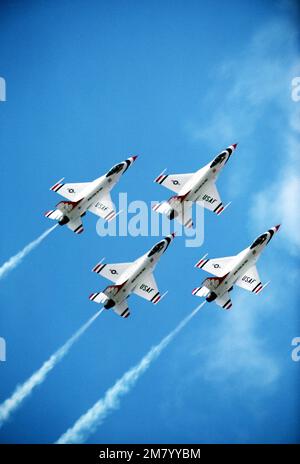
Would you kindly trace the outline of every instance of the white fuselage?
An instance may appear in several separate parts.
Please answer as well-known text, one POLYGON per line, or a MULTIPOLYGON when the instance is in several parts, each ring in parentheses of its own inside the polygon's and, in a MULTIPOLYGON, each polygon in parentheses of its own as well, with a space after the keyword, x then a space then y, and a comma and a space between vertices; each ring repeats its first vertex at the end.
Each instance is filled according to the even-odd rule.
POLYGON ((202 168, 195 172, 178 193, 178 196, 184 198, 184 201, 189 201, 193 202, 200 201, 204 201, 212 203, 212 204, 217 201, 215 198, 210 197, 204 192, 207 191, 207 185, 215 182, 219 174, 227 162, 236 146, 236 145, 229 147, 218 155, 209 163, 202 168))
POLYGON ((274 234, 279 229, 279 225, 270 229, 255 240, 251 246, 242 251, 235 257, 233 262, 230 263, 228 271, 224 270, 224 277, 219 279, 218 278, 209 280, 211 283, 215 282, 215 289, 210 288, 218 297, 222 296, 225 292, 230 291, 233 286, 239 278, 244 278, 247 282, 251 283, 251 277, 247 276, 247 270, 254 266, 259 258, 262 252, 269 242, 274 234))
MULTIPOLYGON (((143 285, 143 281, 145 276, 153 271, 158 261, 159 257, 149 257, 145 254, 132 263, 132 264, 119 278, 116 282, 116 285, 120 285, 120 290, 112 298, 116 304, 120 303, 130 295, 134 290, 137 286, 143 285)), ((146 291, 154 294, 154 289, 149 287, 146 291)))
POLYGON ((179 192, 177 196, 185 196, 184 201, 190 201, 194 202, 202 200, 202 195, 203 189, 210 181, 215 180, 216 176, 215 170, 211 169, 208 163, 208 165, 195 172, 191 178, 182 188, 179 192))
MULTIPOLYGON (((193 294, 200 296, 205 296, 208 302, 214 301, 217 298, 221 299, 227 292, 231 291, 235 284, 258 294, 267 284, 263 286, 259 280, 258 271, 257 273, 256 264, 262 252, 269 243, 273 236, 280 229, 280 224, 271 228, 267 231, 256 238, 254 242, 247 248, 243 250, 235 256, 230 257, 220 258, 227 265, 220 266, 217 259, 212 260, 210 265, 206 263, 210 261, 202 259, 197 263, 197 267, 203 267, 216 276, 207 278, 202 282, 202 286, 194 290, 193 294), (213 268, 218 269, 218 273, 213 271, 213 268)), ((230 300, 227 299, 227 302, 220 304, 226 309, 230 309, 231 303, 229 307, 230 300)))
POLYGON ((107 287, 103 292, 104 294, 116 304, 120 304, 139 286, 144 291, 154 296, 155 289, 149 287, 145 288, 147 284, 143 283, 150 281, 146 276, 152 273, 162 255, 168 247, 171 240, 171 236, 168 236, 156 244, 145 254, 132 263, 132 265, 124 271, 115 283, 115 285, 107 287))
MULTIPOLYGON (((92 182, 86 189, 81 192, 80 197, 77 201, 74 201, 74 205, 70 211, 65 214, 70 220, 72 220, 85 214, 89 207, 95 203, 98 198, 99 204, 100 209, 101 207, 101 197, 112 188, 115 183, 110 177, 108 178, 105 176, 101 176, 101 177, 92 182)), ((103 204, 103 210, 108 208, 103 204)))
POLYGON ((245 276, 245 280, 248 278, 246 274, 248 269, 254 266, 259 257, 261 252, 257 253, 257 250, 254 249, 252 250, 248 247, 237 255, 234 261, 233 267, 231 263, 230 271, 226 274, 226 270, 225 273, 226 277, 217 287, 214 291, 219 297, 231 289, 239 278, 245 276))

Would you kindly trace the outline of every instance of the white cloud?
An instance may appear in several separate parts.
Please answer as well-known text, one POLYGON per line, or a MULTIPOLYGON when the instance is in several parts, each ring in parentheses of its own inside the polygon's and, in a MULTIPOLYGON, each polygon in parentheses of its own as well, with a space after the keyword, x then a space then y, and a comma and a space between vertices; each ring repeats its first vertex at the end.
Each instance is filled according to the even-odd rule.
POLYGON ((300 224, 299 209, 300 187, 300 176, 296 171, 296 165, 290 165, 280 171, 280 176, 264 189, 256 194, 253 199, 253 206, 250 212, 250 219, 258 224, 265 225, 267 223, 272 226, 278 223, 283 223, 282 227, 280 231, 280 245, 293 255, 298 255, 300 248, 300 224))
POLYGON ((239 375, 239 387, 248 387, 263 388, 276 382, 280 375, 280 368, 276 360, 271 353, 266 340, 257 336, 259 322, 266 317, 265 311, 266 301, 266 296, 262 295, 258 296, 247 293, 240 293, 239 295, 235 292, 233 299, 233 308, 229 314, 224 314, 224 318, 220 324, 214 328, 214 337, 213 350, 209 350, 205 349, 205 357, 204 365, 199 374, 204 376, 207 380, 216 380, 223 381, 239 375), (258 314, 263 311, 265 314, 258 314))
MULTIPOLYGON (((277 212, 276 216, 293 224, 292 217, 297 207, 296 198, 291 200, 293 203, 285 213, 280 202, 285 194, 299 192, 299 146, 300 122, 300 102, 294 102, 291 97, 292 87, 292 79, 300 73, 296 27, 289 21, 282 19, 275 19, 258 31, 240 55, 221 65, 214 71, 218 78, 223 80, 223 85, 213 86, 206 99, 201 105, 206 118, 196 123, 190 121, 186 129, 194 140, 204 140, 214 147, 217 140, 223 140, 227 143, 240 142, 242 147, 251 157, 251 151, 257 151, 257 135, 261 136, 262 124, 278 142, 274 160, 278 166, 278 177, 265 184, 257 198, 253 197, 253 203, 267 196, 270 202, 266 211, 273 225, 272 213, 277 212), (289 191, 284 184, 289 183, 289 178, 292 183, 289 191), (268 194, 268 190, 272 190, 273 195, 268 194), (275 205, 279 206, 280 211, 277 211, 275 205), (209 110, 205 111, 206 105, 209 110), (211 108, 215 108, 212 113, 211 108)), ((229 193, 231 198, 236 198, 244 191, 251 174, 251 163, 244 163, 244 166, 240 166, 239 171, 230 172, 229 193)), ((287 235, 293 246, 298 243, 293 234, 289 232, 287 235)), ((263 220, 264 212, 261 206, 260 210, 263 220)), ((263 148, 268 152, 268 145, 263 148)), ((262 148, 259 155, 263 156, 262 148)))
MULTIPOLYGON (((251 234, 261 232, 278 223, 282 223, 282 228, 270 245, 294 255, 299 252, 300 244, 299 221, 300 175, 299 167, 300 145, 299 139, 300 129, 300 103, 295 103, 291 97, 291 84, 293 76, 300 75, 300 66, 296 39, 298 30, 290 23, 284 20, 274 20, 257 32, 245 50, 235 59, 223 64, 218 71, 224 81, 224 95, 220 95, 214 88, 207 97, 210 107, 217 108, 211 119, 207 118, 197 124, 189 124, 188 129, 194 140, 202 139, 212 144, 218 139, 240 141, 249 147, 249 151, 255 150, 256 135, 261 132, 262 123, 277 142, 276 151, 273 155, 273 162, 278 168, 274 178, 269 177, 267 172, 257 190, 249 195, 248 223, 251 234)), ((214 336, 217 340, 212 352, 203 347, 197 349, 204 355, 205 363, 197 375, 203 375, 212 380, 224 380, 237 373, 243 380, 244 386, 262 386, 275 384, 281 373, 280 364, 273 352, 268 347, 258 329, 262 312, 267 312, 269 317, 278 309, 286 306, 285 296, 280 289, 287 288, 293 293, 295 285, 288 278, 298 272, 289 262, 289 276, 283 276, 282 271, 278 270, 278 260, 269 257, 269 266, 262 263, 274 285, 266 289, 265 293, 256 298, 250 294, 238 294, 234 291, 232 312, 223 318, 218 327, 214 329, 214 336)), ((232 174, 233 183, 236 196, 245 191, 247 183, 246 167, 242 166, 239 171, 232 174), (238 182, 239 177, 245 182, 238 182)))

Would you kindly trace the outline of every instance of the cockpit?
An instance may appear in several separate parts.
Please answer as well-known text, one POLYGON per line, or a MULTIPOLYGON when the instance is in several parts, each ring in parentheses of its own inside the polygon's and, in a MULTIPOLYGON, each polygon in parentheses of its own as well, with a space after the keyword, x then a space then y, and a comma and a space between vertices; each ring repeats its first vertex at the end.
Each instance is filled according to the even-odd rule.
POLYGON ((210 166, 211 168, 216 166, 218 164, 222 163, 225 159, 227 155, 227 154, 228 153, 224 152, 220 154, 219 154, 213 161, 210 166))
POLYGON ((250 249, 252 249, 259 245, 263 244, 267 239, 268 238, 268 234, 264 233, 266 234, 263 234, 255 240, 251 246, 250 245, 250 249))
POLYGON ((150 257, 159 252, 163 249, 165 245, 165 241, 162 241, 160 242, 153 247, 148 254, 148 257, 150 257))
POLYGON ((123 168, 124 165, 121 163, 117 165, 110 169, 108 173, 107 172, 106 177, 108 177, 115 174, 119 173, 123 168))

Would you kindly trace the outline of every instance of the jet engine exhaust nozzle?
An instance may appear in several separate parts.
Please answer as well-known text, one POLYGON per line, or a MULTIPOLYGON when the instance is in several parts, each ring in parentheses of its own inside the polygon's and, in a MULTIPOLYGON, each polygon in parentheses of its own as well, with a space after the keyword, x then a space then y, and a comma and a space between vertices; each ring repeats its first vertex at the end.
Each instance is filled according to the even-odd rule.
POLYGON ((104 308, 106 309, 110 309, 115 306, 115 302, 111 299, 107 299, 109 300, 104 304, 104 308))
POLYGON ((210 292, 208 296, 207 295, 206 300, 207 302, 211 302, 213 301, 217 298, 217 294, 214 292, 210 292))
POLYGON ((58 222, 60 226, 61 225, 62 226, 68 223, 70 220, 67 216, 63 216, 58 222))
POLYGON ((178 216, 178 212, 173 209, 171 209, 171 210, 167 215, 169 219, 169 220, 173 220, 178 216))

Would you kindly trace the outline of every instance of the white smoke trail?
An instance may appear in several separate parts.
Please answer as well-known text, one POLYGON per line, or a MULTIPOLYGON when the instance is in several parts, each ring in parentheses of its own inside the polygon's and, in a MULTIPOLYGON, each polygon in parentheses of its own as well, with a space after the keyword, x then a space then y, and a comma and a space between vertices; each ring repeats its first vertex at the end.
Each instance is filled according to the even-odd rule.
POLYGON ((57 440, 56 444, 84 443, 88 438, 104 420, 111 411, 119 408, 120 402, 120 397, 126 394, 132 389, 139 378, 150 366, 154 360, 155 360, 174 338, 196 314, 206 302, 204 301, 196 308, 184 319, 179 323, 177 327, 158 344, 151 348, 149 352, 144 356, 140 362, 129 370, 110 388, 106 392, 104 396, 99 400, 84 414, 77 420, 73 426, 69 429, 57 440))
POLYGON ((34 388, 41 384, 46 378, 49 373, 66 355, 74 344, 84 333, 100 314, 103 310, 103 307, 91 318, 62 346, 27 380, 22 385, 18 386, 10 398, 6 399, 0 406, 0 427, 10 418, 12 414, 32 392, 34 388))
POLYGON ((54 226, 47 230, 36 239, 23 248, 20 252, 13 256, 0 267, 0 280, 6 276, 7 274, 21 263, 24 257, 25 257, 43 241, 57 226, 57 224, 54 225, 54 226))

